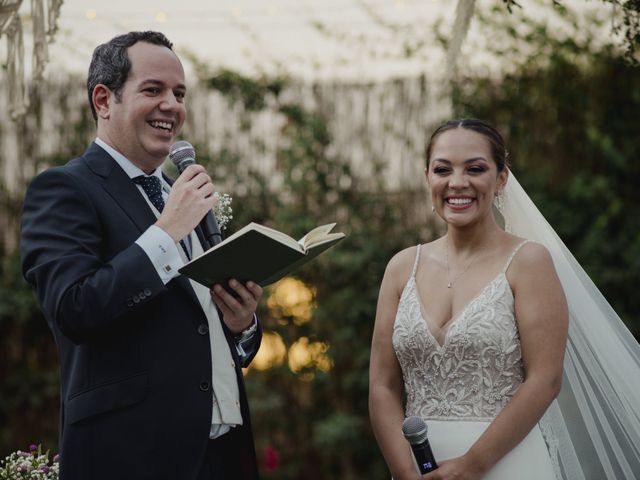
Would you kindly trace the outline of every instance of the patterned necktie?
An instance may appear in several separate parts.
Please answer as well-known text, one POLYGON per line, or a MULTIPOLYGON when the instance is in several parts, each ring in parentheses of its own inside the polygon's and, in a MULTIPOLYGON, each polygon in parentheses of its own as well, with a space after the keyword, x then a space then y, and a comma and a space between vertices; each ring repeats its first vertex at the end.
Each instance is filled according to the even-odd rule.
MULTIPOLYGON (((149 176, 141 175, 133 178, 134 183, 140 185, 144 190, 153 206, 161 213, 165 204, 162 195, 162 191, 160 179, 154 175, 149 176)), ((182 240, 180 242, 182 245, 189 260, 191 259, 191 240, 189 236, 187 236, 186 241, 182 240)))
POLYGON ((140 185, 144 190, 153 206, 160 212, 162 212, 164 205, 164 201, 162 195, 162 191, 160 179, 156 175, 147 176, 141 175, 133 178, 134 183, 140 185))

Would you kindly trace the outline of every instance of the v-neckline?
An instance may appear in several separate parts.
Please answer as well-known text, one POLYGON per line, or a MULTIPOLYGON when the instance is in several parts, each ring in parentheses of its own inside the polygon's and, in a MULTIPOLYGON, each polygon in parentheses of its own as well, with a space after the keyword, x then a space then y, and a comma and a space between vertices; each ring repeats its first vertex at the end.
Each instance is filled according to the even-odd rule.
POLYGON ((442 343, 440 343, 429 327, 429 324, 425 316, 428 316, 417 287, 415 276, 412 276, 414 295, 420 310, 420 318, 428 334, 432 338, 439 350, 442 350, 447 344, 449 333, 453 325, 458 322, 463 315, 485 292, 489 287, 499 279, 506 276, 505 272, 499 272, 496 276, 487 283, 462 309, 442 325, 441 332, 444 328, 444 334, 442 337, 442 343))

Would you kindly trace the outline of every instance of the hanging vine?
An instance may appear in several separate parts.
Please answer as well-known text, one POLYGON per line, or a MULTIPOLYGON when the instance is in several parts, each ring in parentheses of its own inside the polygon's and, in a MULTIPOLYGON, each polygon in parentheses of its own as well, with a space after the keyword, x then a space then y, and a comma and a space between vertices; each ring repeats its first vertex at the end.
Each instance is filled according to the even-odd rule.
MULTIPOLYGON (((24 115, 29 107, 29 89, 26 82, 24 71, 25 54, 23 36, 22 19, 19 13, 23 0, 0 0, 0 41, 6 38, 7 46, 7 52, 6 67, 9 86, 8 90, 9 110, 12 118, 15 119, 24 115)), ((33 48, 31 54, 33 67, 32 84, 38 84, 42 79, 45 66, 48 60, 48 45, 53 39, 57 30, 57 24, 63 0, 31 0, 30 20, 33 26, 33 48)))
MULTIPOLYGON (((623 35, 625 40, 626 54, 627 60, 636 65, 640 63, 640 59, 638 55, 638 50, 640 46, 640 0, 601 0, 605 3, 613 4, 612 32, 623 35)), ((523 8, 517 0, 502 0, 511 13, 514 7, 523 8)), ((553 0, 553 4, 558 7, 562 6, 562 0, 553 0)))

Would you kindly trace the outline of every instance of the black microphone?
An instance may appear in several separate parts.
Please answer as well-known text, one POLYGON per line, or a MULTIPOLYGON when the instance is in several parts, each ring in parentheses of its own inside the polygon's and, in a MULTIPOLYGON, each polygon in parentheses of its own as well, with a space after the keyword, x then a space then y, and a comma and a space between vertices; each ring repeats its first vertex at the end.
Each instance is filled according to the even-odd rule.
MULTIPOLYGON (((189 165, 196 164, 195 158, 196 158, 194 147, 188 142, 184 141, 178 141, 170 147, 169 157, 172 162, 181 174, 189 165)), ((206 239, 210 246, 218 244, 222 240, 222 236, 216 218, 210 210, 201 220, 200 225, 206 239)))
POLYGON ((431 449, 427 436, 427 425, 421 417, 411 416, 405 419, 403 423, 402 430, 405 437, 410 444, 421 474, 430 472, 438 468, 436 461, 431 449))

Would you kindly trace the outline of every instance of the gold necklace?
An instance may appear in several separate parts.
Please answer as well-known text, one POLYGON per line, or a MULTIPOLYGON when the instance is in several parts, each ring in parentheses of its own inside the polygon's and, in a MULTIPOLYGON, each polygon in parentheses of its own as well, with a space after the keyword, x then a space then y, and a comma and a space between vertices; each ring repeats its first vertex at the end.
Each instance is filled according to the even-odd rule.
POLYGON ((448 236, 445 237, 446 247, 445 255, 446 260, 447 274, 448 281, 447 288, 452 288, 454 284, 470 267, 473 263, 477 257, 472 258, 472 259, 462 271, 462 272, 457 275, 453 280, 451 280, 449 263, 448 246, 448 236))

